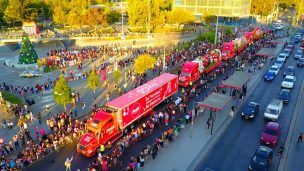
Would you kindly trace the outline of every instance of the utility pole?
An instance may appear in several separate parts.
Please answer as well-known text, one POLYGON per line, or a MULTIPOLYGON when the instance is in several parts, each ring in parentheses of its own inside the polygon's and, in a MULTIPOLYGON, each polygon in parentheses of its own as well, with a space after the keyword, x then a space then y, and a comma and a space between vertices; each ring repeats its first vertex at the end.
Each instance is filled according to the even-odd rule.
POLYGON ((217 43, 218 34, 217 36, 218 33, 218 27, 219 17, 221 10, 221 0, 220 2, 219 9, 216 22, 215 34, 215 38, 214 42, 215 46, 217 43))
POLYGON ((297 21, 296 19, 296 24, 298 27, 298 22, 300 17, 301 9, 302 11, 303 0, 301 0, 300 6, 298 10, 297 21))
POLYGON ((121 18, 122 26, 121 35, 121 39, 125 39, 124 30, 124 26, 123 25, 124 21, 124 17, 123 6, 122 0, 121 1, 121 18))
POLYGON ((147 37, 150 38, 151 38, 150 29, 150 25, 151 15, 150 4, 150 0, 148 0, 148 24, 147 37))
POLYGON ((219 17, 217 14, 217 18, 215 32, 215 37, 214 44, 216 45, 217 44, 217 40, 218 28, 219 17))
POLYGON ((165 72, 166 62, 166 43, 164 46, 163 62, 163 74, 165 72))

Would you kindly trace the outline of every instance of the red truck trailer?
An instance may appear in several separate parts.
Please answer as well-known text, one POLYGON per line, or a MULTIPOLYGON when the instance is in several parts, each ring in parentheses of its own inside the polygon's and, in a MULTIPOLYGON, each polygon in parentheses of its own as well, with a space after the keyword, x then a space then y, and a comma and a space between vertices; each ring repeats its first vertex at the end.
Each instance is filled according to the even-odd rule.
POLYGON ((167 99, 178 91, 178 76, 173 74, 165 73, 158 77, 157 77, 143 85, 119 97, 107 103, 104 108, 98 111, 93 117, 86 125, 87 133, 82 137, 77 145, 77 151, 82 154, 88 157, 94 156, 101 145, 106 145, 109 141, 111 144, 118 139, 123 135, 123 131, 135 121, 147 114, 156 106, 167 99))
POLYGON ((212 51, 202 56, 201 56, 197 58, 193 61, 189 61, 184 64, 183 64, 179 78, 179 85, 183 87, 188 87, 190 84, 190 82, 194 83, 195 82, 201 77, 201 74, 205 73, 209 73, 221 64, 221 61, 219 53, 216 51, 212 51))

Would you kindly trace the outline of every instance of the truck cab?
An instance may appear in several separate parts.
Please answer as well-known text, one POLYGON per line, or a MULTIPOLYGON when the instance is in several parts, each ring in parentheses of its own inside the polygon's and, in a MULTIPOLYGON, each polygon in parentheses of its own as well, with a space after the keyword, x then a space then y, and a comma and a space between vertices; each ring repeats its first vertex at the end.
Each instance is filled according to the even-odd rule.
POLYGON ((231 58, 235 56, 235 50, 234 43, 232 42, 228 42, 224 43, 224 45, 221 52, 222 52, 222 60, 226 60, 225 61, 230 59, 231 58))
POLYGON ((200 78, 200 75, 203 71, 203 62, 198 59, 197 59, 193 61, 189 61, 184 64, 182 68, 181 73, 179 77, 179 85, 183 87, 188 87, 190 84, 190 82, 194 83, 196 81, 200 78))
POLYGON ((253 32, 245 32, 244 36, 247 40, 248 44, 252 43, 254 39, 254 37, 253 32))
POLYGON ((88 157, 93 157, 98 151, 101 144, 107 145, 105 144, 108 142, 113 142, 118 139, 122 135, 122 131, 118 128, 115 117, 115 110, 108 107, 105 107, 105 108, 97 112, 91 120, 87 123, 86 128, 87 132, 80 140, 77 146, 77 151, 82 154, 88 157))
POLYGON ((265 120, 268 120, 277 121, 281 113, 283 105, 283 102, 282 101, 277 99, 273 99, 267 107, 264 114, 265 120))

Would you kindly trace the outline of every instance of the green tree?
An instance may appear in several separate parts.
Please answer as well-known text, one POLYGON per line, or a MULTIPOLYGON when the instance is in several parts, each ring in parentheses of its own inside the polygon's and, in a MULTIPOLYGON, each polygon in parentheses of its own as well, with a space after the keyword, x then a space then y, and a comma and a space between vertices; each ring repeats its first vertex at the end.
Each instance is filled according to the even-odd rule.
POLYGON ((115 82, 119 83, 118 82, 121 76, 121 73, 119 72, 121 72, 119 68, 116 69, 118 70, 114 70, 113 75, 115 82))
POLYGON ((203 40, 207 41, 207 42, 211 43, 215 42, 215 32, 207 32, 203 33, 203 40))
POLYGON ((228 36, 231 36, 233 33, 232 28, 227 26, 224 28, 224 34, 228 36))
POLYGON ((127 0, 128 7, 127 11, 128 15, 128 21, 131 26, 144 27, 148 27, 148 2, 150 1, 150 15, 151 13, 150 22, 151 27, 152 31, 155 27, 162 26, 165 24, 165 13, 161 11, 161 5, 163 4, 163 0, 131 0, 127 0))
POLYGON ((121 17, 121 14, 116 11, 111 11, 107 14, 106 18, 107 16, 107 22, 110 24, 112 24, 119 21, 121 17))
POLYGON ((6 21, 14 22, 19 21, 34 21, 38 16, 38 10, 39 9, 35 8, 34 2, 33 4, 30 0, 9 0, 8 5, 4 13, 4 17, 6 21))
POLYGON ((9 1, 7 0, 0 0, 0 22, 5 20, 3 20, 4 14, 4 13, 8 5, 9 1))
POLYGON ((66 108, 66 104, 73 102, 72 91, 68 84, 63 75, 60 75, 59 79, 56 81, 54 89, 54 93, 53 95, 54 99, 57 104, 62 105, 64 106, 64 110, 67 111, 66 108))
POLYGON ((181 24, 189 23, 193 22, 195 18, 192 14, 192 13, 189 12, 182 9, 176 9, 174 10, 169 13, 168 12, 167 19, 168 23, 173 24, 177 24, 178 30, 181 24))
POLYGON ((251 9, 250 7, 251 14, 253 14, 265 16, 269 15, 273 10, 274 6, 275 0, 254 0, 252 1, 251 2, 251 9))
POLYGON ((100 80, 98 76, 99 75, 97 75, 95 70, 92 70, 88 78, 88 87, 93 90, 94 96, 94 100, 96 97, 96 90, 99 85, 100 87, 100 80))
POLYGON ((144 54, 139 56, 137 57, 139 58, 135 59, 134 68, 134 70, 136 74, 143 74, 149 69, 153 68, 156 62, 156 59, 150 55, 148 54, 144 54))
POLYGON ((27 34, 24 34, 22 38, 21 47, 19 58, 19 62, 22 64, 29 64, 36 63, 37 61, 38 56, 27 34))
POLYGON ((207 23, 212 23, 216 22, 217 17, 215 15, 211 15, 207 14, 205 15, 203 15, 201 19, 201 20, 206 22, 207 23))

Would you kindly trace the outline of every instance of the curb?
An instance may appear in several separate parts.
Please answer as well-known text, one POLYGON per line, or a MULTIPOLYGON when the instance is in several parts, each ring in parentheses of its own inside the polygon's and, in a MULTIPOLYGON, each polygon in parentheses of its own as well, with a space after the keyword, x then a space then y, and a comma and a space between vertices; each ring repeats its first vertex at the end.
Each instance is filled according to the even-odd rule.
MULTIPOLYGON (((231 124, 232 120, 230 117, 227 117, 223 122, 222 126, 220 127, 215 131, 213 136, 208 140, 206 144, 203 148, 191 163, 188 167, 187 170, 188 171, 198 171, 201 164, 207 156, 211 149, 215 144, 215 143, 221 135, 222 136, 227 127, 231 124)), ((274 60, 269 60, 265 63, 267 63, 257 76, 259 78, 262 76, 272 63, 274 63, 274 60)), ((247 95, 244 99, 245 102, 251 94, 258 85, 259 81, 255 81, 247 95)), ((241 108, 244 104, 243 102, 237 109, 235 113, 238 113, 241 108)), ((277 53, 278 53, 282 50, 284 46, 280 47, 279 47, 275 48, 275 51, 277 51, 277 48, 279 49, 277 53)), ((275 56, 277 55, 276 53, 275 56)))
MULTIPOLYGON (((296 123, 300 108, 301 103, 303 98, 304 97, 300 95, 299 97, 298 95, 297 101, 294 112, 293 111, 293 116, 290 124, 288 132, 287 137, 284 144, 285 144, 286 156, 286 157, 280 159, 278 171, 284 171, 286 163, 287 157, 288 159, 288 154, 291 143, 292 137, 294 134, 295 123, 296 123)), ((299 95, 304 93, 304 81, 303 79, 300 91, 299 95)))

